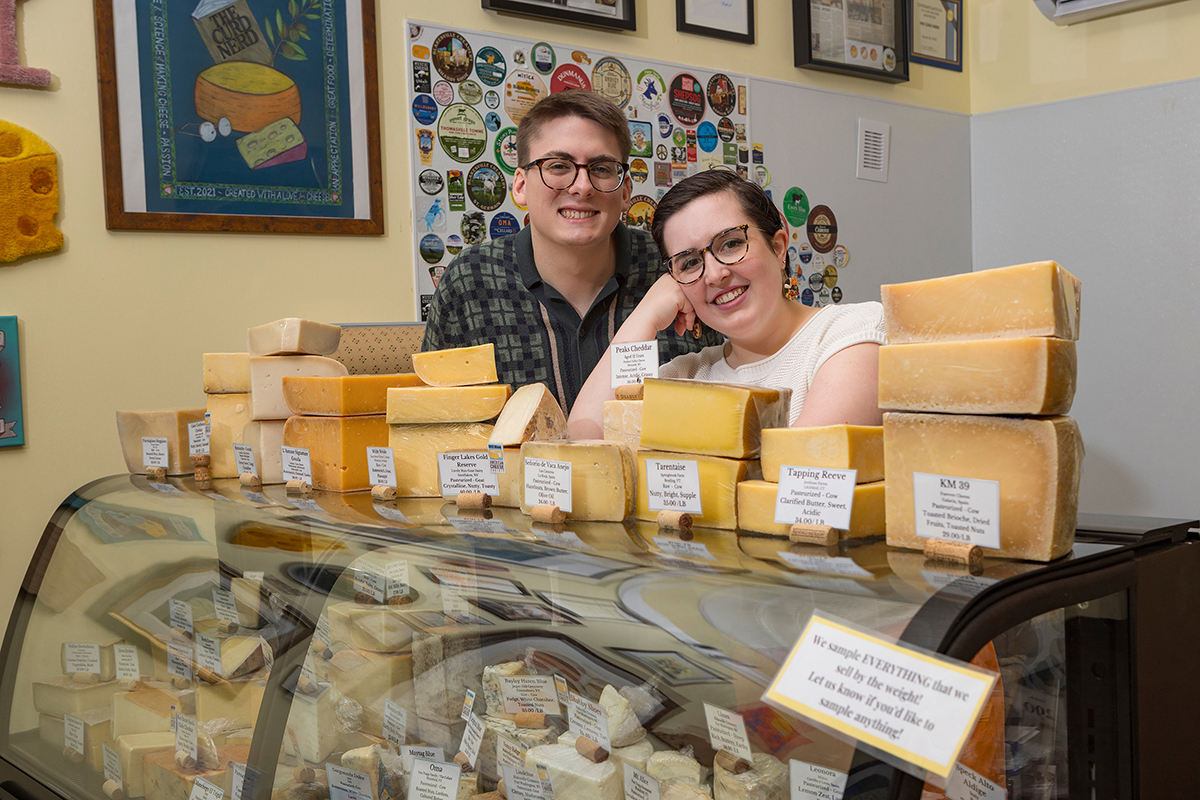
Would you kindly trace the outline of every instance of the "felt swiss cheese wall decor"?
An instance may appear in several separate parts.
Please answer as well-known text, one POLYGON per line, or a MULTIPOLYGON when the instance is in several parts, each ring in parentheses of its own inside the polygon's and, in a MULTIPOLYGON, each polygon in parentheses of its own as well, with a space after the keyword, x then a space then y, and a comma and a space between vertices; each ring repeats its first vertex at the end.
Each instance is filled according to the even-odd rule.
POLYGON ((53 224, 59 208, 59 186, 56 154, 46 141, 29 131, 0 119, 0 263, 13 261, 24 256, 60 250, 63 244, 63 235, 53 224))

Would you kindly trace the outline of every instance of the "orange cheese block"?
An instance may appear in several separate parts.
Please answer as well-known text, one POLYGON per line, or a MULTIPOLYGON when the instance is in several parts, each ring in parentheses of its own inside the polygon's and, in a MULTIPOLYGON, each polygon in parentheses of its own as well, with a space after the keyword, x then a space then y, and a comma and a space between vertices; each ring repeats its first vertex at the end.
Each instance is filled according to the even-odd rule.
POLYGON ((229 61, 207 68, 196 79, 194 98, 197 116, 216 125, 223 118, 228 119, 233 130, 246 133, 257 131, 286 116, 299 125, 301 117, 301 95, 294 81, 283 73, 265 65, 242 61, 229 61))
POLYGON ((423 382, 414 373, 383 375, 349 375, 325 377, 307 376, 284 376, 282 382, 284 401, 293 414, 315 416, 351 416, 381 414, 386 413, 388 388, 422 386, 423 382))
POLYGON ((645 379, 642 408, 641 447, 656 450, 699 454, 737 459, 756 458, 760 451, 761 429, 788 426, 791 390, 757 386, 684 380, 645 379))
MULTIPOLYGON (((779 484, 763 480, 747 480, 739 482, 737 504, 738 526, 741 530, 778 536, 788 537, 792 524, 775 522, 775 512, 779 484)), ((846 531, 847 538, 859 538, 880 535, 885 532, 885 483, 881 480, 876 482, 856 484, 854 492, 849 527, 846 531)))
POLYGON ((293 416, 288 419, 283 432, 283 446, 308 449, 311 463, 313 487, 320 490, 342 492, 365 490, 371 487, 366 447, 388 447, 388 427, 382 415, 347 417, 325 417, 293 416))
POLYGON ((55 226, 53 221, 59 210, 59 185, 56 154, 46 141, 32 132, 0 119, 0 263, 13 261, 24 256, 61 250, 64 236, 55 226))

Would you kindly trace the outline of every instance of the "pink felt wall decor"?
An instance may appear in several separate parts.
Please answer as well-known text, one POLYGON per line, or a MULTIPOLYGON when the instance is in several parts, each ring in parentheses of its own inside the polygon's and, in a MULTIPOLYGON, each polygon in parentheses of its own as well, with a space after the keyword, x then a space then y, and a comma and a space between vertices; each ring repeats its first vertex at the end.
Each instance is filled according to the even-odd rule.
POLYGON ((9 84, 21 86, 44 87, 49 85, 51 76, 49 70, 24 67, 20 66, 17 49, 15 0, 0 0, 0 84, 9 84))

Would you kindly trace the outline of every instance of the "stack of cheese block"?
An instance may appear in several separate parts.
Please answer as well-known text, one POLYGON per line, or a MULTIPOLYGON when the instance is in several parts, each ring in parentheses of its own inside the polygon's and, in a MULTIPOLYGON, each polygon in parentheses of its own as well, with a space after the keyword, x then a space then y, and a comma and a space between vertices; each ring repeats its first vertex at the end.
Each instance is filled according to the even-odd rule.
POLYGON ((857 471, 849 527, 845 532, 851 539, 879 535, 885 532, 883 428, 879 426, 836 425, 805 428, 772 428, 762 430, 761 464, 763 479, 742 481, 738 486, 738 523, 742 530, 787 537, 792 525, 774 521, 778 484, 786 466, 857 471))
POLYGON ((884 424, 888 545, 921 549, 925 540, 918 535, 914 511, 913 472, 999 482, 999 549, 987 555, 1047 562, 1066 553, 1073 545, 1083 445, 1077 424, 1067 415, 1075 393, 1080 304, 1080 281, 1054 262, 1039 262, 903 284, 881 287, 889 345, 880 348, 879 407, 909 413, 887 413, 884 424))

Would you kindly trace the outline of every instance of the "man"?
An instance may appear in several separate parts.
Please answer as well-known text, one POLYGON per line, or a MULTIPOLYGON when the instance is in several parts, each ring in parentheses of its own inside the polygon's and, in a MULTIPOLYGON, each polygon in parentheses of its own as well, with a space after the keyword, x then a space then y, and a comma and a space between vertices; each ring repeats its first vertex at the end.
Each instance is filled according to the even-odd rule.
MULTIPOLYGON (((625 164, 631 148, 627 118, 611 101, 591 91, 567 90, 542 99, 523 119, 517 132, 518 168, 513 180, 513 198, 529 211, 529 225, 516 234, 463 250, 442 276, 431 304, 422 349, 431 350, 495 343, 499 380, 517 387, 540 381, 552 389, 567 414, 588 375, 606 351, 613 335, 662 273, 661 259, 648 232, 627 228, 620 219, 633 191, 625 164)), ((723 341, 720 335, 705 328, 698 339, 690 332, 678 337, 672 330, 659 334, 661 361, 723 341)))

